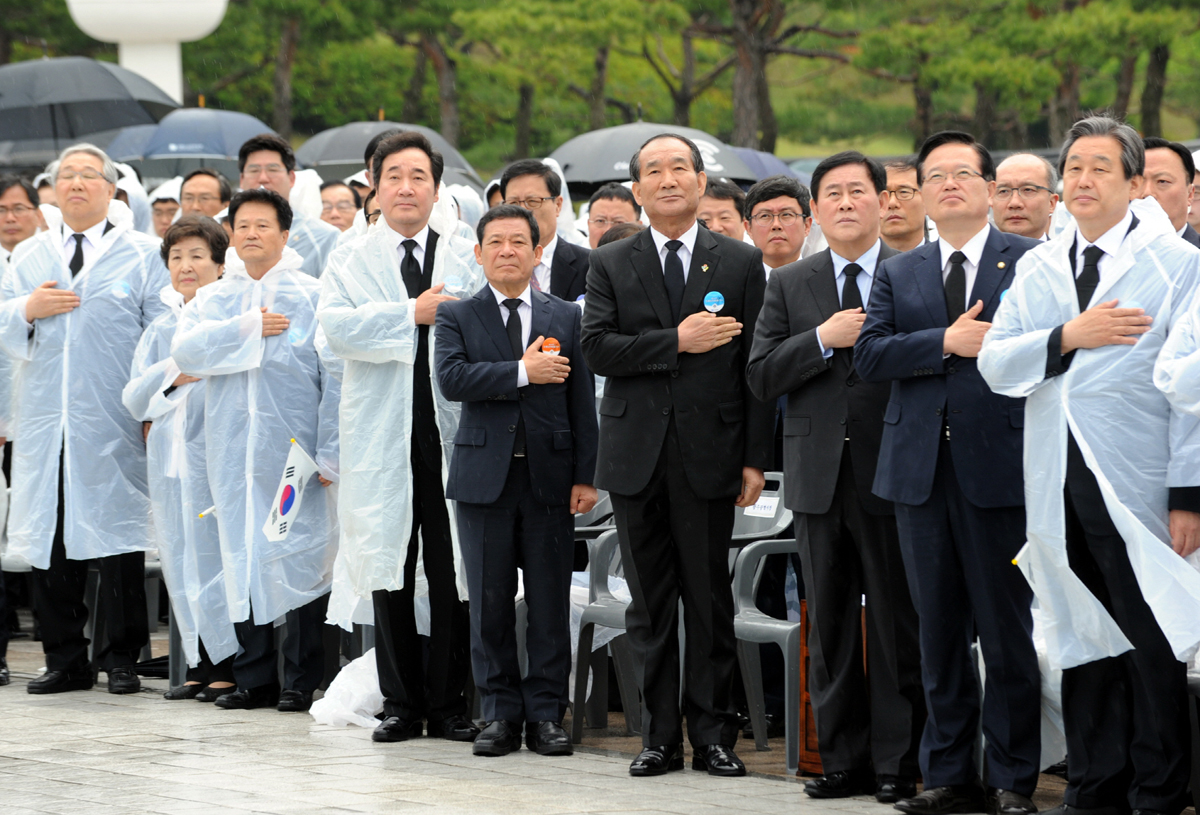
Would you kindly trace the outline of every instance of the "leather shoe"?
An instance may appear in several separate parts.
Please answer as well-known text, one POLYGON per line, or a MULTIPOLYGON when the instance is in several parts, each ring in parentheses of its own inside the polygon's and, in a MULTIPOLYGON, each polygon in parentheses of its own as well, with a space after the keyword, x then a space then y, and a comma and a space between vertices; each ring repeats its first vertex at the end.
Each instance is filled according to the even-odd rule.
POLYGON ((128 694, 140 692, 141 687, 140 680, 132 666, 111 667, 107 672, 107 689, 110 694, 128 694))
POLYGON ((399 742, 422 736, 422 722, 421 718, 411 719, 403 718, 396 716, 389 716, 374 729, 371 739, 375 742, 399 742))
POLYGON ((67 671, 48 671, 40 677, 29 682, 27 686, 27 692, 31 694, 50 694, 78 690, 90 690, 94 684, 94 680, 90 671, 86 668, 80 671, 73 672, 67 671))
POLYGON ((859 768, 847 771, 835 771, 807 781, 804 790, 807 795, 813 798, 823 799, 842 798, 871 793, 875 791, 874 772, 866 768, 859 768))
POLYGON ((984 813, 986 809, 983 789, 976 784, 945 786, 927 789, 917 795, 900 801, 894 805, 897 810, 914 815, 939 815, 953 813, 984 813))
POLYGON ((683 745, 680 743, 671 745, 645 747, 630 765, 630 775, 637 777, 656 776, 663 775, 670 771, 680 771, 684 769, 683 745))
POLYGON ((218 707, 224 709, 248 710, 263 707, 273 707, 279 702, 279 694, 277 689, 274 685, 248 689, 233 689, 217 698, 214 703, 218 707))
POLYGON ((503 756, 520 749, 521 745, 521 730, 520 725, 502 720, 496 720, 489 723, 479 734, 473 742, 473 751, 474 755, 498 757, 503 756))
POLYGON ((164 699, 171 700, 183 700, 192 699, 198 696, 204 688, 204 685, 197 683, 195 684, 186 684, 170 689, 163 694, 164 699))
POLYGON ((527 722, 525 726, 526 734, 526 744, 529 749, 541 755, 552 756, 573 755, 573 747, 569 736, 559 723, 550 721, 527 722))
POLYGON ((204 687, 200 692, 195 695, 194 699, 199 702, 206 703, 213 703, 220 697, 235 691, 237 686, 214 687, 210 685, 204 687))
POLYGON ((480 728, 463 714, 455 714, 440 720, 430 719, 427 724, 426 732, 430 738, 442 738, 453 741, 464 742, 473 742, 480 732, 480 728))
MULTIPOLYGON (((781 716, 770 714, 765 714, 767 734, 768 739, 783 737, 786 730, 785 719, 781 716)), ((742 728, 742 737, 749 740, 754 738, 753 726, 752 722, 748 720, 742 728)))
POLYGON ((746 774, 745 766, 735 753, 731 747, 719 744, 711 744, 696 748, 693 754, 692 770, 706 770, 709 775, 729 777, 742 776, 746 774))
POLYGON ((313 697, 313 692, 309 691, 302 691, 290 689, 286 689, 281 692, 277 706, 277 710, 281 712, 301 712, 308 711, 312 705, 313 697))
POLYGON ((875 794, 876 800, 881 803, 896 803, 906 798, 910 798, 916 795, 916 782, 910 778, 892 775, 879 775, 877 779, 875 794))
POLYGON ((0 657, 0 686, 9 685, 11 680, 10 672, 5 659, 6 658, 0 657))
POLYGON ((988 791, 987 802, 987 810, 990 815, 1031 815, 1038 812, 1037 808, 1028 797, 1012 791, 993 788, 988 791))

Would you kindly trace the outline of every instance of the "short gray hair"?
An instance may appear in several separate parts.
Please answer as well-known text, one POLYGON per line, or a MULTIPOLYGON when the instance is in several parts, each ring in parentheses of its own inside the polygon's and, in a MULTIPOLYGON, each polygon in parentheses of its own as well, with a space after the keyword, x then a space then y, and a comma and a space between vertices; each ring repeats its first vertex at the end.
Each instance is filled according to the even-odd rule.
POLYGON ((102 163, 101 174, 105 181, 111 184, 117 184, 120 177, 119 171, 114 163, 102 149, 90 143, 78 143, 64 149, 56 160, 47 167, 47 173, 56 183, 59 169, 63 161, 71 155, 81 153, 90 155, 99 159, 102 163))
POLYGON ((1145 152, 1141 137, 1134 128, 1108 115, 1100 114, 1085 118, 1075 123, 1068 131, 1059 155, 1057 168, 1059 173, 1063 172, 1070 148, 1079 138, 1112 136, 1121 146, 1121 160, 1125 178, 1130 179, 1144 174, 1145 152))
POLYGON ((1035 153, 1025 152, 1017 152, 1006 157, 1000 164, 1006 163, 1009 159, 1028 156, 1039 160, 1044 166, 1047 179, 1047 185, 1052 192, 1056 191, 1060 179, 1058 172, 1052 163, 1044 157, 1035 153))

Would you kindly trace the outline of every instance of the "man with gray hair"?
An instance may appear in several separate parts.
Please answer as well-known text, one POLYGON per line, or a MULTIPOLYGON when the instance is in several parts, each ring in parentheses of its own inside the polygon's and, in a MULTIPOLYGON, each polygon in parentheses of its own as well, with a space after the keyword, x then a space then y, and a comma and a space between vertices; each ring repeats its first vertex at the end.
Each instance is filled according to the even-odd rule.
POLYGON ((1026 547, 1015 558, 1034 590, 1052 667, 1063 668, 1063 709, 1069 762, 1064 804, 1053 813, 1180 813, 1190 773, 1186 657, 1200 640, 1200 578, 1184 559, 1200 546, 1200 448, 1195 421, 1155 388, 1154 369, 1160 350, 1187 313, 1200 277, 1200 252, 1180 238, 1158 205, 1141 201, 1145 158, 1142 140, 1132 128, 1104 115, 1079 120, 1069 131, 1057 164, 1064 180, 1063 200, 1076 225, 1024 255, 1014 283, 997 311, 979 357, 979 370, 993 391, 1026 400, 1024 474, 1028 499, 1026 547))
POLYGON ((8 526, 9 552, 33 565, 33 606, 41 624, 47 672, 27 685, 31 694, 91 689, 94 669, 107 671, 110 693, 134 693, 141 687, 133 666, 148 638, 144 585, 144 552, 152 547, 143 426, 123 406, 121 396, 142 330, 167 307, 158 294, 170 281, 159 254, 159 241, 107 218, 119 174, 106 154, 90 144, 70 146, 49 169, 62 218, 51 218, 47 230, 17 245, 0 288, 0 349, 23 365, 14 392, 15 431, 12 492, 8 526), (90 562, 99 568, 100 590, 96 614, 105 619, 107 636, 94 644, 90 665, 84 629, 89 612, 82 600, 90 562))
POLYGON ((996 167, 997 188, 993 197, 992 212, 997 229, 1041 241, 1047 240, 1052 216, 1059 199, 1057 193, 1058 175, 1052 164, 1040 156, 1028 152, 1010 155, 996 167))

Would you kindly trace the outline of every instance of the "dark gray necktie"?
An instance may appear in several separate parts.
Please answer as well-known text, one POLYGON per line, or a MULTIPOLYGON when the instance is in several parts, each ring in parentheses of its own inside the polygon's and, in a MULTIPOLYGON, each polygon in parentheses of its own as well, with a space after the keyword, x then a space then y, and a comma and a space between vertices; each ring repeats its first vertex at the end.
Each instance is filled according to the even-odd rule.
POLYGON ((857 276, 864 270, 856 263, 848 263, 843 270, 845 277, 842 290, 841 305, 843 310, 863 307, 863 303, 860 290, 857 284, 857 276))
POLYGON ((85 237, 82 233, 74 233, 72 236, 76 243, 75 251, 69 263, 69 268, 73 277, 79 273, 84 263, 84 256, 82 243, 85 237))
MULTIPOLYGON (((518 309, 523 302, 519 299, 504 299, 503 304, 509 311, 509 315, 506 325, 506 329, 515 360, 519 360, 523 357, 524 351, 522 335, 522 323, 518 309)), ((523 421, 523 417, 519 416, 515 431, 516 435, 514 443, 514 456, 520 456, 525 454, 525 431, 523 421)))
POLYGON ((665 245, 668 251, 664 265, 664 279, 672 314, 675 324, 679 324, 685 281, 682 261, 678 254, 683 245, 680 240, 669 240, 665 245))
POLYGON ((949 323, 953 323, 966 311, 965 304, 967 294, 965 270, 963 265, 966 259, 965 255, 960 251, 955 251, 950 255, 951 267, 944 284, 949 323))
POLYGON ((1084 263, 1082 269, 1076 278, 1076 286, 1080 312, 1086 311, 1099 282, 1098 262, 1104 253, 1098 246, 1092 245, 1085 248, 1083 252, 1084 263))
POLYGON ((422 292, 421 285, 421 269, 415 257, 414 251, 417 245, 416 240, 406 239, 401 244, 405 251, 405 255, 401 263, 401 275, 410 299, 419 297, 422 292))

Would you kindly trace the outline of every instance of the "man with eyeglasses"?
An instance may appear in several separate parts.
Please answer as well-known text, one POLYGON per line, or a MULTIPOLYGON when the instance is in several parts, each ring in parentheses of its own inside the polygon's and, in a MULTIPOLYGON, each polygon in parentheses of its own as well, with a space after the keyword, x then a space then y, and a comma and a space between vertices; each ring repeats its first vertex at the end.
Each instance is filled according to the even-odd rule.
POLYGON ((744 227, 755 246, 762 251, 764 270, 768 278, 774 269, 799 260, 802 248, 811 228, 810 194, 807 188, 794 179, 780 174, 758 181, 746 194, 744 227))
POLYGON ((610 183, 604 185, 593 194, 588 203, 588 239, 592 249, 597 248, 601 239, 612 227, 625 223, 637 223, 641 215, 641 209, 629 188, 617 183, 610 183))
POLYGON ((221 212, 227 208, 232 196, 232 191, 228 182, 218 171, 208 167, 195 169, 185 177, 180 188, 181 216, 200 215, 215 219, 221 212))
POLYGON ((743 240, 745 236, 744 224, 746 194, 736 185, 722 179, 715 179, 706 186, 697 211, 697 218, 705 223, 706 227, 711 231, 723 234, 736 240, 743 240))
MULTIPOLYGON (((295 179, 296 156, 289 143, 273 133, 266 133, 248 139, 240 148, 238 162, 240 177, 239 186, 244 190, 256 188, 270 189, 288 201, 295 179)), ((341 233, 337 228, 317 218, 311 218, 295 208, 287 245, 305 259, 301 269, 314 277, 320 278, 330 254, 336 246, 341 233)))
POLYGON ((559 239, 557 232, 557 221, 564 200, 561 194, 561 179, 551 167, 535 159, 516 161, 505 169, 500 181, 500 191, 503 202, 520 206, 532 212, 538 224, 540 233, 539 244, 543 248, 542 258, 535 268, 531 284, 535 290, 551 294, 569 302, 575 302, 585 295, 590 250, 559 239))
POLYGON ((338 180, 324 182, 319 189, 322 202, 322 212, 321 219, 344 232, 352 226, 356 213, 361 207, 361 201, 357 192, 347 184, 338 180))
POLYGON ((1009 156, 996 167, 996 190, 993 197, 992 210, 995 225, 999 230, 1041 241, 1047 240, 1052 216, 1059 199, 1057 192, 1058 173, 1048 161, 1034 154, 1021 153, 1009 156))
POLYGON ((1023 471, 1024 400, 993 393, 975 365, 991 319, 1013 279, 1017 261, 1038 242, 992 228, 988 222, 989 203, 996 187, 992 155, 968 133, 946 131, 927 138, 917 155, 917 175, 926 207, 939 233, 938 241, 884 261, 877 269, 866 319, 855 346, 855 368, 866 382, 891 382, 873 493, 894 503, 901 551, 920 626, 921 659, 928 716, 919 752, 924 792, 895 804, 901 812, 926 814, 987 811, 1007 815, 1037 812, 1030 799, 1039 778, 1041 676, 1032 640, 1031 590, 1012 560, 1026 540, 1023 471), (981 718, 986 742, 987 791, 981 785, 973 748, 981 718), (986 670, 982 709, 971 647, 977 633, 986 670))
POLYGON ((885 165, 887 176, 887 197, 881 213, 881 235, 883 242, 898 252, 907 252, 926 242, 926 210, 918 183, 915 164, 911 160, 892 161, 885 165))
POLYGON ((1200 248, 1200 235, 1188 222, 1188 216, 1194 202, 1193 182, 1195 177, 1195 165, 1191 154, 1182 144, 1155 137, 1143 139, 1145 155, 1145 185, 1141 194, 1142 198, 1154 197, 1166 213, 1179 237, 1200 248))

